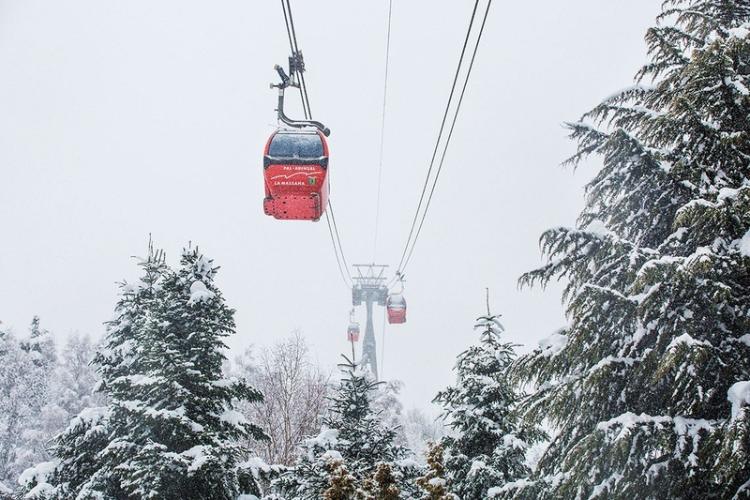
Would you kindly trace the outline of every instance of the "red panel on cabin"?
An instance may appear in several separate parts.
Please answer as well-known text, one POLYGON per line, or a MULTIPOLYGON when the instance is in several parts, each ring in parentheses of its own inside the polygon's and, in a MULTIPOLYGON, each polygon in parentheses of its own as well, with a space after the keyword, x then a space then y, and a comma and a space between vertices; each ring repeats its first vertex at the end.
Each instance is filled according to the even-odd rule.
POLYGON ((324 212, 328 198, 328 187, 327 170, 319 165, 279 165, 271 164, 265 170, 266 199, 264 201, 264 209, 265 213, 279 219, 310 220, 318 220, 324 212))

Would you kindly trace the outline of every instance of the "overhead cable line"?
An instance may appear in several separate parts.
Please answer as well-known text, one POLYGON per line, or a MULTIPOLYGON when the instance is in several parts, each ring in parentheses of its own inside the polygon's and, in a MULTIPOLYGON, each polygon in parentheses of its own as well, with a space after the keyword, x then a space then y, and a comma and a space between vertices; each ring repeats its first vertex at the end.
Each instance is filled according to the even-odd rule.
MULTIPOLYGON (((293 24, 293 20, 289 0, 281 0, 282 8, 290 46, 290 49, 293 57, 297 56, 299 52, 296 36, 296 31, 293 24)), ((303 71, 300 71, 299 75, 300 75, 301 84, 298 86, 302 103, 303 113, 306 120, 310 120, 311 118, 308 101, 306 98, 306 90, 303 89, 303 71)))
MULTIPOLYGON (((336 243, 332 226, 331 220, 326 213, 326 220, 328 227, 336 258, 336 261, 339 272, 344 283, 347 288, 351 288, 351 279, 347 280, 347 274, 345 274, 344 270, 346 267, 342 268, 341 260, 339 256, 339 252, 336 243)), ((329 204, 329 210, 332 208, 329 204)))
POLYGON ((379 158, 377 189, 376 213, 373 246, 373 262, 376 258, 379 228, 379 220, 381 201, 382 173, 383 165, 385 128, 386 116, 389 65, 392 13, 392 6, 393 0, 389 0, 387 23, 386 41, 385 69, 384 73, 383 96, 382 113, 380 139, 379 158))
POLYGON ((432 156, 422 190, 417 208, 415 212, 405 246, 397 268, 400 271, 405 260, 411 242, 427 189, 437 153, 447 119, 453 97, 458 80, 473 26, 477 9, 479 4, 479 0, 475 0, 469 24, 454 77, 449 96, 443 116, 432 156))
MULTIPOLYGON (((308 119, 312 119, 312 113, 306 84, 303 70, 300 74, 300 88, 303 95, 303 105, 306 106, 306 112, 308 116, 308 119)), ((296 32, 291 9, 290 0, 286 0, 287 7, 289 15, 289 22, 291 29, 291 36, 294 42, 294 46, 298 54, 300 52, 297 40, 296 32)))
POLYGON ((489 0, 485 12, 469 65, 466 77, 464 81, 463 85, 447 138, 442 151, 440 160, 432 186, 418 227, 410 250, 401 270, 403 272, 411 259, 416 243, 418 237, 421 231, 444 163, 449 145, 452 137, 459 113, 474 64, 491 5, 493 0, 489 0))
MULTIPOLYGON (((329 197, 328 204, 328 212, 330 212, 330 216, 335 234, 336 243, 338 244, 338 249, 341 255, 341 258, 343 262, 343 266, 349 279, 348 284, 351 288, 352 282, 351 275, 349 271, 349 266, 345 257, 341 240, 337 226, 335 216, 331 202, 329 197)), ((329 214, 326 214, 327 219, 329 214)))
POLYGON ((465 76, 459 100, 456 106, 447 138, 443 144, 443 149, 436 173, 426 202, 425 197, 440 146, 442 141, 446 123, 455 94, 456 88, 461 71, 471 35, 474 30, 474 25, 480 0, 476 0, 473 9, 449 96, 425 180, 409 233, 398 267, 398 273, 403 273, 412 255, 426 217, 445 158, 468 83, 489 12, 493 0, 488 0, 487 6, 483 16, 482 23, 473 48, 471 61, 465 76))

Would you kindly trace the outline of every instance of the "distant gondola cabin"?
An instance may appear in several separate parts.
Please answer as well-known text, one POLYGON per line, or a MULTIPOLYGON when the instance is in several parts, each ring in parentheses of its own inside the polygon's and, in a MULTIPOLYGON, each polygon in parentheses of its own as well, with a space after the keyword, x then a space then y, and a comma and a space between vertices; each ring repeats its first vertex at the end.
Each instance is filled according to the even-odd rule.
POLYGON ((360 327, 358 322, 353 322, 349 324, 347 331, 347 340, 350 342, 358 342, 360 335, 360 327))
POLYGON ((390 294, 386 301, 386 305, 388 320, 389 324, 401 324, 406 322, 406 311, 407 309, 406 302, 403 296, 399 294, 390 294))

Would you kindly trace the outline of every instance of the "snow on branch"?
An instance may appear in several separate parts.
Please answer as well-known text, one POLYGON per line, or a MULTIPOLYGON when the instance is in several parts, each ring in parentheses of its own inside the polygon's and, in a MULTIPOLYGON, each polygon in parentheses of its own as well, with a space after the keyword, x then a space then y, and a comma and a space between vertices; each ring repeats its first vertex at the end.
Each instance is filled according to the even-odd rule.
POLYGON ((745 406, 750 405, 750 381, 740 381, 732 385, 727 392, 727 398, 732 405, 732 419, 736 419, 740 414, 742 407, 745 406))
POLYGON ((201 302, 208 301, 214 298, 215 294, 213 292, 209 291, 205 284, 200 280, 196 280, 191 284, 190 289, 190 298, 188 302, 189 305, 193 305, 201 302))

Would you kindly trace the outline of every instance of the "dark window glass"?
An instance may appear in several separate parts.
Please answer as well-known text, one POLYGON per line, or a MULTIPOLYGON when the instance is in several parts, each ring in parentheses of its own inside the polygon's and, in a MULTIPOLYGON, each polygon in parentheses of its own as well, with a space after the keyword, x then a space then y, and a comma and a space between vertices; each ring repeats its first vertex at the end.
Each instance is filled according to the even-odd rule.
POLYGON ((316 134, 285 134, 277 133, 270 144, 269 155, 273 157, 302 158, 318 158, 323 156, 323 145, 320 137, 316 134))

